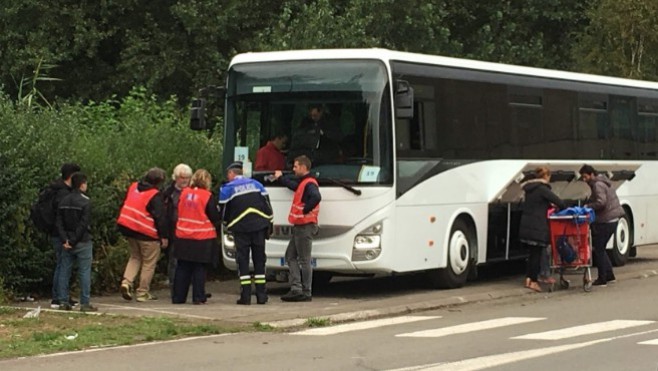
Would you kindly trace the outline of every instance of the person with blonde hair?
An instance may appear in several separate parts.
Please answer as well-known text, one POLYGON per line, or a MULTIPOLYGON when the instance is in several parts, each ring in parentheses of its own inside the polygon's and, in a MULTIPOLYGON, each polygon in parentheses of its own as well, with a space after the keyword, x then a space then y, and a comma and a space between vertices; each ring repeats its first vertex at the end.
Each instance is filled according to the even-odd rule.
POLYGON ((546 167, 540 167, 535 170, 534 178, 527 181, 522 184, 522 188, 525 193, 525 198, 521 208, 522 213, 519 230, 519 238, 521 242, 529 251, 529 255, 527 263, 527 272, 525 282, 525 287, 537 292, 542 292, 541 288, 538 283, 538 278, 540 270, 542 250, 546 248, 550 243, 550 235, 547 214, 548 210, 554 205, 561 209, 566 207, 565 203, 556 195, 551 190, 550 181, 551 175, 550 170, 546 167))
POLYGON ((141 181, 132 183, 128 190, 117 221, 120 232, 127 238, 130 249, 130 257, 125 269, 120 289, 122 297, 126 300, 132 300, 133 283, 138 273, 140 274, 140 281, 136 291, 136 301, 143 302, 158 299, 150 293, 150 286, 160 254, 160 249, 168 246, 167 222, 164 204, 159 188, 166 176, 164 170, 156 167, 149 170, 141 181))
POLYGON ((205 304, 207 300, 205 289, 206 265, 213 262, 218 248, 217 241, 217 228, 221 222, 216 199, 210 191, 212 184, 212 177, 206 169, 199 169, 192 176, 190 186, 181 191, 177 207, 177 218, 175 232, 176 247, 174 251, 174 256, 177 260, 174 281, 172 303, 181 304, 186 302, 190 283, 192 284, 192 304, 205 304))
POLYGON ((168 187, 163 191, 163 197, 166 209, 166 213, 168 221, 168 230, 169 246, 166 250, 167 260, 167 275, 172 297, 173 297, 173 287, 176 264, 176 260, 173 253, 175 246, 175 228, 178 215, 177 210, 178 203, 181 191, 189 185, 193 172, 192 168, 188 164, 180 163, 173 170, 172 177, 172 181, 168 187))

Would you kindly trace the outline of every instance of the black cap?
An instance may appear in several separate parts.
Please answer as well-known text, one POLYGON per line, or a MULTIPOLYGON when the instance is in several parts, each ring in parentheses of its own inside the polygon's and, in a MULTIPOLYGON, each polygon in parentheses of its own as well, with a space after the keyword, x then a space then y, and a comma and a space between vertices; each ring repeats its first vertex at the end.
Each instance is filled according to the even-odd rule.
POLYGON ((242 170, 243 168, 243 164, 241 161, 237 161, 230 164, 226 169, 227 171, 230 170, 235 169, 242 170))

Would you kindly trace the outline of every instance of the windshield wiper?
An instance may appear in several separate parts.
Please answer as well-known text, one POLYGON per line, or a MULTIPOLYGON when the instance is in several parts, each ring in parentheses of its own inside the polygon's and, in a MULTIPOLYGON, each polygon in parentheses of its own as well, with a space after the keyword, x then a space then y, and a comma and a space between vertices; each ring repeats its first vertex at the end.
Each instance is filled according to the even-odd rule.
POLYGON ((317 178, 318 181, 323 181, 325 180, 337 185, 345 189, 358 196, 362 195, 362 191, 340 181, 330 178, 317 178))

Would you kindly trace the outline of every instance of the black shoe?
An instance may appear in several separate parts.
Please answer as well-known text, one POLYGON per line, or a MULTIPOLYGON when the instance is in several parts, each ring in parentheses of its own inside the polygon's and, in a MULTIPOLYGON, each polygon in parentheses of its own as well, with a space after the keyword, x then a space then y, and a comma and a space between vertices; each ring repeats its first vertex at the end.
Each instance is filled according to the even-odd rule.
POLYGON ((312 301, 312 299, 311 295, 307 295, 302 293, 300 293, 295 296, 286 297, 284 296, 281 297, 281 300, 288 302, 308 302, 312 301))
POLYGON ((59 300, 57 300, 53 299, 52 301, 51 299, 51 306, 50 304, 51 309, 60 309, 60 304, 59 300))
POLYGON ((68 311, 72 310, 72 306, 70 304, 66 303, 59 305, 59 310, 64 310, 68 311))
POLYGON ((300 291, 289 291, 289 292, 281 296, 281 300, 286 301, 288 301, 288 299, 302 295, 304 294, 300 291))
POLYGON ((611 274, 607 276, 607 283, 612 283, 616 282, 616 278, 614 274, 611 274))
POLYGON ((78 305, 78 301, 71 299, 69 299, 69 304, 73 307, 77 306, 78 305))
POLYGON ((211 298, 212 297, 212 293, 206 293, 205 295, 206 299, 211 298))
POLYGON ((605 287, 607 286, 607 282, 599 277, 591 284, 594 286, 605 287))
POLYGON ((241 305, 251 305, 251 300, 249 299, 241 298, 236 301, 236 304, 241 305))
POLYGON ((97 312, 98 310, 98 308, 89 304, 83 304, 82 306, 81 304, 80 311, 83 312, 97 312))

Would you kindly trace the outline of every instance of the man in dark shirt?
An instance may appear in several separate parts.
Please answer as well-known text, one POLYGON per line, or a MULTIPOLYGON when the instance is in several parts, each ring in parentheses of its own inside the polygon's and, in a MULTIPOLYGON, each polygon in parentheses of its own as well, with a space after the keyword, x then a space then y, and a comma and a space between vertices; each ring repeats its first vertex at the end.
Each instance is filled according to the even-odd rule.
POLYGON ((282 177, 282 171, 275 171, 274 177, 287 187, 295 192, 288 220, 293 226, 293 235, 286 250, 285 257, 290 270, 289 279, 291 286, 290 292, 280 297, 284 301, 298 302, 303 301, 311 301, 312 273, 311 256, 313 236, 318 233, 318 225, 319 205, 321 198, 317 181, 310 173, 311 161, 305 156, 299 156, 294 160, 293 172, 297 178, 282 177))
POLYGON ((63 243, 63 250, 61 256, 61 268, 58 285, 60 309, 71 310, 69 299, 69 284, 73 262, 77 260, 79 281, 81 291, 80 296, 81 311, 97 311, 97 307, 90 305, 91 270, 93 255, 92 239, 90 234, 91 218, 91 208, 89 199, 85 194, 87 187, 87 179, 85 175, 79 172, 72 175, 71 180, 72 192, 59 202, 56 223, 56 227, 60 238, 63 243))

